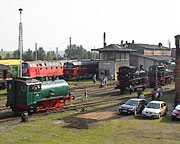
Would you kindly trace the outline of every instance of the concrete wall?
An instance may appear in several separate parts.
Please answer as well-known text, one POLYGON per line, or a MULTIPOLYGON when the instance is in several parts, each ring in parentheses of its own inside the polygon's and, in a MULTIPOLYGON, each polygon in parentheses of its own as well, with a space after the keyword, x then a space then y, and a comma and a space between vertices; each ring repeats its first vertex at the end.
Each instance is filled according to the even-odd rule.
POLYGON ((115 71, 115 62, 113 61, 99 61, 99 78, 101 78, 105 76, 110 77, 111 73, 112 74, 114 75, 115 71))
POLYGON ((119 69, 119 67, 124 66, 129 66, 129 60, 126 60, 117 62, 111 61, 99 61, 99 78, 101 78, 105 76, 107 76, 109 79, 111 75, 113 75, 113 79, 115 79, 116 81, 117 77, 117 73, 119 69))
POLYGON ((143 57, 137 57, 138 61, 138 67, 141 65, 143 65, 143 67, 145 70, 149 70, 149 67, 153 65, 154 65, 154 61, 152 59, 148 59, 143 57))
POLYGON ((139 69, 140 65, 143 65, 143 67, 145 70, 149 70, 149 67, 153 65, 154 65, 154 61, 151 59, 149 59, 147 58, 134 55, 131 55, 130 58, 130 65, 135 66, 137 66, 139 69))

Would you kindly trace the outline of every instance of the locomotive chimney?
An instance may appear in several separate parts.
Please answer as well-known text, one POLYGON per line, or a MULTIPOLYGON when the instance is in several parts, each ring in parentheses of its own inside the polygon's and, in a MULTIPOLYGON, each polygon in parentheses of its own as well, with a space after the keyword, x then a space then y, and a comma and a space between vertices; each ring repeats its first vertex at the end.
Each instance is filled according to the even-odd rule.
POLYGON ((175 90, 176 94, 174 102, 174 106, 177 106, 175 105, 180 104, 180 86, 179 88, 180 82, 180 35, 176 35, 178 36, 175 36, 175 40, 176 50, 176 62, 175 77, 175 90))
POLYGON ((103 40, 104 42, 103 47, 106 47, 106 33, 104 31, 103 40))

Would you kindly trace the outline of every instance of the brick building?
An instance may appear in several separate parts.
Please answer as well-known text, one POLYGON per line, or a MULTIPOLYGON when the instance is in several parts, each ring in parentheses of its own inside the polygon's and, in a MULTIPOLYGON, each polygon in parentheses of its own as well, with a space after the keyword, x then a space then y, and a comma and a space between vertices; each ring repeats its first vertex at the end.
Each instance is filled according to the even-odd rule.
POLYGON ((105 44, 104 48, 94 49, 90 50, 93 51, 98 51, 99 53, 99 78, 104 77, 102 76, 107 76, 108 78, 112 75, 113 75, 113 79, 117 79, 117 74, 119 67, 124 66, 129 66, 130 64, 129 58, 130 52, 134 52, 137 50, 134 50, 130 49, 125 46, 121 46, 118 44, 111 44, 107 46, 105 44))
POLYGON ((153 65, 154 65, 155 62, 162 63, 169 61, 175 58, 171 57, 171 49, 167 47, 164 47, 161 42, 157 45, 143 44, 131 43, 127 43, 129 49, 132 49, 137 51, 130 54, 130 65, 136 66, 139 67, 141 65, 143 65, 146 70, 149 70, 149 67, 153 65))

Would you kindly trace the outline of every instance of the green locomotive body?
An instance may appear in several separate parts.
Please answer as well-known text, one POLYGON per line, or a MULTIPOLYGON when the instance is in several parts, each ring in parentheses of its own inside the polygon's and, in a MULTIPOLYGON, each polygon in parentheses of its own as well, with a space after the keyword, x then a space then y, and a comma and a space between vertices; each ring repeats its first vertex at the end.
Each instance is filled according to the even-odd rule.
POLYGON ((42 111, 53 108, 57 108, 63 105, 65 105, 66 100, 68 100, 70 104, 73 96, 69 95, 69 91, 70 91, 68 83, 64 80, 44 81, 27 77, 23 77, 21 78, 17 78, 9 81, 7 85, 7 102, 6 107, 10 106, 11 109, 15 112, 29 111, 31 112, 42 111))

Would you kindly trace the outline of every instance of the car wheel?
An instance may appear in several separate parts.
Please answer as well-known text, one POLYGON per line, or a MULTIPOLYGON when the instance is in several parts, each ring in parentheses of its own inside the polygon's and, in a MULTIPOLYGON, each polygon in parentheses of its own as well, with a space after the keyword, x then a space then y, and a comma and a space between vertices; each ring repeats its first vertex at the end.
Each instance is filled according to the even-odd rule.
POLYGON ((163 115, 167 115, 168 110, 166 108, 165 114, 163 115))
POLYGON ((175 120, 177 119, 173 116, 171 116, 171 120, 175 120))

